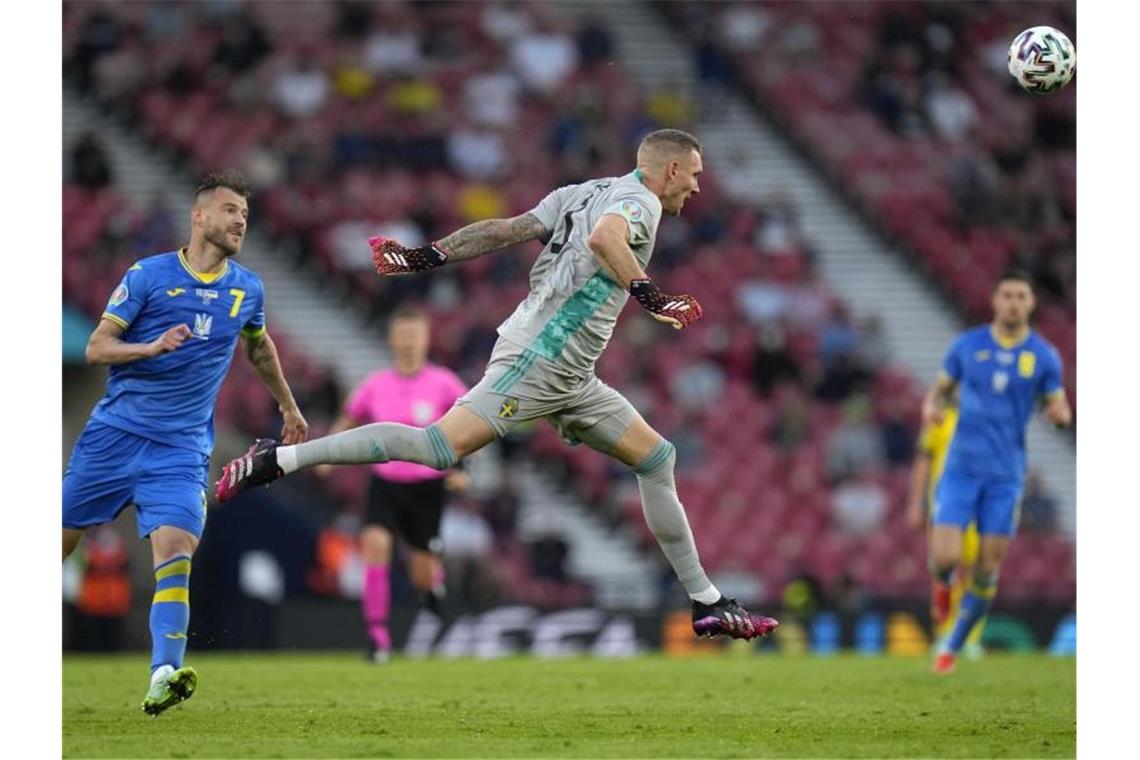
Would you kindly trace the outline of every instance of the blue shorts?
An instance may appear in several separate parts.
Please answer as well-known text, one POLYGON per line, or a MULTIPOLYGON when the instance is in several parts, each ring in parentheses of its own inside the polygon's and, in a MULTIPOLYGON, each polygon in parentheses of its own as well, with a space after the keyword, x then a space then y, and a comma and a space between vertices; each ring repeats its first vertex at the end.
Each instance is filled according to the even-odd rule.
POLYGON ((1023 484, 1019 481, 983 479, 957 472, 945 472, 941 478, 936 489, 933 525, 953 525, 964 530, 972 520, 976 522, 979 535, 997 535, 1011 537, 1015 535, 1019 518, 1023 484))
POLYGON ((201 537, 206 517, 206 497, 209 457, 201 452, 169 446, 96 421, 90 421, 76 442, 63 481, 62 523, 64 528, 81 529, 112 521, 129 504, 135 504, 139 537, 144 538, 160 526, 173 526, 201 537))

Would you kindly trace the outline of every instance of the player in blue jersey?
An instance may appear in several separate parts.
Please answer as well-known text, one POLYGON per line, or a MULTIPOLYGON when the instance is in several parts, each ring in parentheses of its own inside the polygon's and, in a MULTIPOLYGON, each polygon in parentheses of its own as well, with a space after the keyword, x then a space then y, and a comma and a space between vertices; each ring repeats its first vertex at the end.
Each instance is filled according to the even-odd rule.
POLYGON ((240 251, 248 221, 247 187, 239 175, 212 174, 196 189, 190 242, 185 248, 138 260, 114 291, 85 351, 88 363, 110 365, 107 389, 75 444, 63 481, 62 534, 64 560, 75 549, 85 529, 113 520, 126 505, 135 504, 139 536, 150 540, 157 581, 149 619, 152 639, 151 686, 141 707, 152 716, 191 696, 198 680, 193 668, 183 666, 189 615, 188 585, 191 561, 206 521, 206 489, 209 459, 214 443, 213 416, 217 394, 229 367, 239 335, 250 362, 278 404, 284 420, 282 436, 297 443, 307 438, 308 426, 283 375, 273 341, 265 329, 263 284, 255 274, 230 260, 240 251))
POLYGON ((962 602, 958 620, 934 663, 934 672, 946 674, 954 671, 957 654, 977 621, 986 615, 995 595, 1000 565, 1015 533, 1026 470, 1026 428, 1034 410, 1043 404, 1045 417, 1058 426, 1070 425, 1072 415, 1062 384, 1062 362, 1056 349, 1028 326, 1035 301, 1030 277, 1014 269, 999 277, 992 296, 994 322, 964 331, 951 345, 944 360, 943 373, 927 395, 923 408, 924 423, 933 425, 941 423, 944 404, 957 388, 959 392, 959 421, 935 495, 930 564, 933 580, 932 617, 945 616, 950 600, 950 582, 960 556, 963 530, 974 520, 980 536, 980 553, 962 602))

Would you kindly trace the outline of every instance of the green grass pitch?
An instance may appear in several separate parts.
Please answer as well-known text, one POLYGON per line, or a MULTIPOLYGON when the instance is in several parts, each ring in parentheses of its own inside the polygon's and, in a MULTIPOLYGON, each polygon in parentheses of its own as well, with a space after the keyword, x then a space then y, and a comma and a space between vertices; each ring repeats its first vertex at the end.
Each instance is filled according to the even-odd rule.
POLYGON ((266 654, 190 656, 201 677, 194 698, 154 719, 141 713, 148 659, 141 655, 105 657, 65 656, 63 674, 63 757, 791 757, 1075 757, 1075 660, 1035 655, 991 655, 979 663, 963 662, 949 679, 931 676, 928 659, 754 655, 745 650, 722 656, 682 659, 652 656, 610 661, 598 659, 396 660, 386 666, 367 665, 355 655, 266 654))

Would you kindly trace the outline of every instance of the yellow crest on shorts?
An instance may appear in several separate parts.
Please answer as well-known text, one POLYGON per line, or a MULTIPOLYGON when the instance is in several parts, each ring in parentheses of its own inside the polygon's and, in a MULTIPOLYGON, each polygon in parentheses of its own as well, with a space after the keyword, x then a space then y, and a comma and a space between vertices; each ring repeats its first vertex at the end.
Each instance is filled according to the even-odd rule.
POLYGON ((518 399, 513 397, 508 397, 503 402, 500 408, 498 416, 501 418, 508 418, 513 416, 517 412, 519 404, 518 399))
POLYGON ((1019 353, 1018 362, 1018 374, 1022 377, 1029 378, 1033 376, 1036 364, 1036 355, 1030 351, 1023 351, 1019 353))

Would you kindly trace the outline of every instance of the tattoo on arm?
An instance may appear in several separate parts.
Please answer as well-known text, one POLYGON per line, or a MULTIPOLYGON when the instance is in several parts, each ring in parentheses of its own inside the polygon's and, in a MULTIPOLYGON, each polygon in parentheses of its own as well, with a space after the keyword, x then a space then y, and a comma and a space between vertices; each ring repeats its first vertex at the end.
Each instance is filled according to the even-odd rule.
POLYGON ((295 407, 296 403, 291 391, 282 371, 275 345, 267 332, 256 338, 246 338, 245 347, 247 357, 255 371, 284 411, 285 407, 295 407))
POLYGON ((259 370, 272 365, 277 357, 272 342, 263 335, 262 337, 250 340, 246 345, 247 358, 254 367, 259 370))
POLYGON ((544 236, 548 231, 542 223, 532 214, 528 212, 510 219, 492 219, 480 221, 466 226, 438 241, 437 245, 448 253, 448 263, 472 259, 509 246, 544 236))

